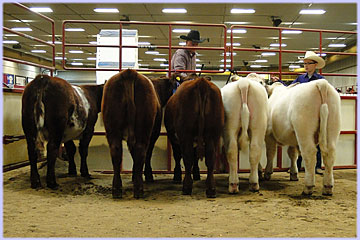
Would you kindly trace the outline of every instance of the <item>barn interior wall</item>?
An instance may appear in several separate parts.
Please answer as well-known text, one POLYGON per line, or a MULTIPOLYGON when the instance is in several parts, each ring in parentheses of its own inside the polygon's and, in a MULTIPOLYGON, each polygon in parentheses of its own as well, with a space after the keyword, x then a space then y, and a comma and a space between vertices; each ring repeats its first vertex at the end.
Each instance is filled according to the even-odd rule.
MULTIPOLYGON (((326 66, 323 70, 324 73, 331 73, 352 74, 357 74, 357 57, 355 56, 350 56, 338 61, 336 61, 331 63, 326 66)), ((357 81, 356 77, 344 77, 330 76, 326 76, 326 78, 333 86, 338 88, 345 87, 350 87, 354 85, 356 85, 357 81)))
POLYGON ((34 77, 40 73, 40 68, 32 66, 22 64, 9 61, 3 61, 3 73, 6 74, 13 74, 19 76, 36 78, 34 77))

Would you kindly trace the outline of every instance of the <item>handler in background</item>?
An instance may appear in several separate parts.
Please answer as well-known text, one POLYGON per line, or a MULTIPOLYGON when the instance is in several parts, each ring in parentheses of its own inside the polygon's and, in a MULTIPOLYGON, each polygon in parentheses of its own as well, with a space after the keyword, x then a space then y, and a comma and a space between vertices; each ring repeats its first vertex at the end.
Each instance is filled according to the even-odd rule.
MULTIPOLYGON (((194 49, 178 49, 174 54, 172 57, 171 62, 171 69, 180 70, 194 70, 195 72, 196 66, 196 53, 194 49)), ((180 38, 186 40, 186 46, 189 47, 197 47, 199 43, 201 43, 205 41, 205 39, 200 39, 200 35, 199 31, 195 30, 191 30, 186 36, 181 34, 180 38)), ((183 73, 179 73, 184 77, 188 76, 189 75, 193 73, 189 73, 181 72, 183 73)))

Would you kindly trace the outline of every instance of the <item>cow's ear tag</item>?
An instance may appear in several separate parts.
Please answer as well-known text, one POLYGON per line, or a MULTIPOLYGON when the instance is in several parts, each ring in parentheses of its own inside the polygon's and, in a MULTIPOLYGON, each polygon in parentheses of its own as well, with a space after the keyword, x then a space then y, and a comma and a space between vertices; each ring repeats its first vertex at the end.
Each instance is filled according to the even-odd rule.
POLYGON ((180 77, 179 76, 175 78, 177 79, 175 80, 180 81, 180 77))

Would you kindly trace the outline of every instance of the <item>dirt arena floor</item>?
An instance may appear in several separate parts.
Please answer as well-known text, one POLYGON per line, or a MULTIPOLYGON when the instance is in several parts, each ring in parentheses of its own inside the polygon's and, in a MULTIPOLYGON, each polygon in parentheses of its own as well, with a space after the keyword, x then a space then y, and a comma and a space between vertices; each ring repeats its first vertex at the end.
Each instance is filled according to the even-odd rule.
MULTIPOLYGON (((356 237, 356 197, 357 193, 356 182, 356 170, 334 170, 335 180, 334 196, 326 197, 321 195, 322 176, 316 175, 315 193, 310 197, 301 196, 304 180, 304 172, 300 173, 298 182, 289 182, 289 174, 284 172, 274 173, 271 181, 260 183, 260 193, 252 193, 248 191, 248 174, 240 174, 240 194, 230 196, 227 192, 227 174, 215 175, 217 186, 217 199, 207 199, 205 195, 205 174, 200 181, 195 182, 192 196, 185 196, 181 194, 182 185, 172 184, 172 175, 162 174, 155 175, 155 183, 145 185, 145 198, 140 200, 133 199, 131 175, 123 174, 124 195, 121 200, 113 200, 111 196, 112 175, 92 172, 93 179, 85 180, 80 177, 67 177, 67 163, 58 160, 56 170, 60 187, 57 191, 46 188, 36 190, 30 189, 29 174, 29 167, 14 170, 3 174, 3 237, 107 237, 202 237, 216 238, 229 237, 237 238, 248 237, 331 237, 335 238, 346 237, 356 237)), ((45 182, 46 167, 39 170, 43 186, 45 182)))

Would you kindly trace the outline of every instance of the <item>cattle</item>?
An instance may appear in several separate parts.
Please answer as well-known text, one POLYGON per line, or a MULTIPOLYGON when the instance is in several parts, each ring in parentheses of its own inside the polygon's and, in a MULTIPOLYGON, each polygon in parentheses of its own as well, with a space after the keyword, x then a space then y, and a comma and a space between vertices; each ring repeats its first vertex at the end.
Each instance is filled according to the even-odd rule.
POLYGON ((148 78, 136 72, 135 70, 127 69, 111 77, 105 84, 102 103, 102 111, 107 140, 109 144, 113 167, 114 172, 112 188, 112 194, 113 198, 122 198, 122 183, 120 174, 121 168, 123 148, 122 147, 122 140, 126 140, 128 148, 133 160, 133 190, 135 198, 143 197, 144 192, 143 187, 142 171, 151 136, 155 122, 161 107, 156 94, 154 86, 148 78))
POLYGON ((159 137, 161 129, 161 127, 163 112, 162 110, 165 106, 167 102, 174 92, 179 84, 183 82, 183 78, 174 74, 170 77, 165 76, 158 78, 150 78, 150 79, 154 86, 158 100, 161 106, 160 111, 157 112, 152 134, 151 135, 149 146, 146 154, 145 167, 144 173, 146 182, 153 182, 154 180, 152 172, 151 163, 152 152, 154 147, 155 143, 159 137))
POLYGON ((223 134, 224 144, 226 155, 229 165, 229 185, 228 189, 229 193, 238 193, 239 189, 238 166, 237 166, 239 150, 245 153, 249 153, 250 171, 249 182, 251 191, 259 191, 259 180, 258 165, 260 161, 266 131, 267 121, 267 94, 265 88, 261 85, 265 83, 262 78, 256 74, 251 74, 246 77, 233 76, 239 80, 235 81, 231 80, 231 82, 223 87, 221 91, 225 112, 225 125, 223 134))
POLYGON ((43 145, 43 140, 47 140, 47 174, 46 181, 49 188, 56 189, 58 186, 55 175, 55 161, 58 154, 61 143, 64 143, 69 159, 69 166, 68 170, 70 175, 76 175, 76 167, 74 161, 74 156, 76 151, 76 147, 72 140, 76 139, 80 139, 79 150, 81 158, 81 166, 80 168, 81 176, 86 177, 90 176, 88 170, 86 159, 88 154, 88 147, 93 134, 96 121, 101 108, 101 102, 103 85, 91 85, 73 86, 61 78, 44 75, 38 75, 33 81, 28 84, 24 90, 22 98, 22 126, 27 142, 28 154, 31 167, 31 187, 36 188, 41 187, 41 184, 37 166, 39 147, 43 145))
POLYGON ((215 180, 213 174, 216 153, 219 148, 219 142, 223 127, 224 121, 224 110, 220 91, 216 85, 202 77, 194 80, 184 82, 169 100, 166 106, 165 111, 164 121, 168 136, 172 146, 176 165, 174 171, 174 180, 181 180, 181 172, 180 161, 182 156, 185 167, 185 174, 182 191, 183 195, 191 195, 193 181, 191 177, 191 171, 193 166, 197 159, 205 157, 205 162, 207 167, 206 192, 206 196, 211 198, 216 197, 215 180), (194 144, 197 145, 195 155, 194 144))
POLYGON ((299 149, 305 163, 305 186, 303 192, 306 195, 312 195, 315 182, 316 145, 319 144, 325 167, 325 172, 323 178, 323 189, 322 193, 325 195, 332 195, 332 190, 334 185, 333 172, 333 166, 335 159, 335 153, 337 141, 340 133, 340 97, 336 90, 325 79, 321 79, 297 85, 291 85, 287 87, 280 83, 275 83, 267 88, 270 96, 269 101, 269 116, 268 127, 266 137, 266 145, 267 165, 265 171, 265 179, 269 180, 274 169, 272 164, 276 149, 276 144, 289 146, 288 151, 289 158, 291 159, 290 176, 290 180, 298 180, 297 176, 298 170, 295 162, 297 158, 299 149))

